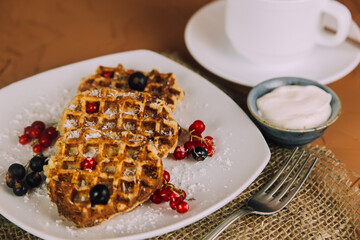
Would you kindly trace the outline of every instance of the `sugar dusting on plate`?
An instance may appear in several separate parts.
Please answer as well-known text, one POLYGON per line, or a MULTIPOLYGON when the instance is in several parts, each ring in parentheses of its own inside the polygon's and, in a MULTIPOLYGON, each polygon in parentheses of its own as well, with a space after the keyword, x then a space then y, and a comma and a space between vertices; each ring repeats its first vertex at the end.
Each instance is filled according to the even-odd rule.
MULTIPOLYGON (((51 125, 55 126, 64 108, 71 101, 72 97, 69 90, 63 90, 59 95, 56 102, 49 102, 48 99, 55 99, 46 95, 40 97, 35 101, 31 103, 20 113, 18 113, 8 129, 2 129, 0 132, 0 145, 4 142, 11 142, 11 149, 0 150, 0 158, 6 159, 7 165, 0 166, 1 180, 1 185, 5 184, 4 178, 7 168, 11 163, 18 162, 24 164, 33 156, 32 150, 30 146, 23 146, 18 143, 18 138, 22 133, 24 128, 36 120, 40 120, 46 123, 47 126, 51 125)), ((214 156, 208 158, 202 162, 197 162, 190 157, 187 160, 179 161, 174 160, 172 156, 168 156, 164 161, 164 168, 171 173, 171 183, 185 190, 191 211, 191 206, 196 200, 197 193, 204 192, 210 192, 211 189, 198 181, 197 178, 208 177, 208 168, 217 168, 222 171, 228 171, 231 167, 230 155, 234 153, 228 148, 225 140, 228 136, 225 135, 221 126, 216 126, 210 121, 205 123, 210 128, 204 132, 214 137, 216 146, 216 152, 214 156)), ((115 216, 113 221, 107 221, 98 226, 92 228, 105 227, 107 231, 112 231, 118 234, 129 234, 156 228, 156 222, 164 215, 170 215, 174 219, 182 218, 184 216, 177 213, 170 208, 167 202, 158 205, 147 202, 133 211, 124 215, 115 216)), ((77 237, 85 236, 90 229, 77 229, 75 225, 64 218, 58 215, 56 205, 51 202, 48 196, 45 183, 40 187, 27 193, 23 198, 25 204, 30 212, 36 212, 43 211, 50 216, 48 221, 43 223, 46 226, 56 227, 60 229, 66 229, 72 236, 77 237), (41 204, 46 205, 45 210, 41 204)), ((191 108, 209 108, 208 104, 189 104, 182 103, 173 117, 185 128, 190 124, 188 118, 185 119, 180 115, 191 108)), ((47 150, 44 154, 47 156, 54 153, 53 147, 47 150)), ((206 204, 202 202, 196 204, 201 205, 206 204)), ((217 180, 209 179, 210 182, 217 180)), ((194 117, 201 119, 201 116, 194 117)))

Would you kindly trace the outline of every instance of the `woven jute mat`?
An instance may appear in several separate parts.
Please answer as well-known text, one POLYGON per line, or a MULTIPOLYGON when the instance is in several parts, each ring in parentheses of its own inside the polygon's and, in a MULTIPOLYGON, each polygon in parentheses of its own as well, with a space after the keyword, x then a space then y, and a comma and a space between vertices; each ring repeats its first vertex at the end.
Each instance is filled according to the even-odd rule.
MULTIPOLYGON (((333 153, 324 147, 312 146, 308 145, 303 148, 306 152, 318 157, 318 162, 300 191, 285 209, 276 214, 267 216, 249 215, 237 220, 220 235, 219 239, 359 239, 360 219, 359 209, 360 205, 360 194, 357 188, 351 188, 350 175, 355 173, 344 168, 342 162, 336 159, 333 153)), ((270 144, 271 158, 264 170, 249 187, 232 201, 212 214, 186 227, 152 239, 200 239, 238 208, 246 204, 248 198, 258 190, 282 165, 286 157, 290 155, 291 150, 270 144)), ((0 239, 39 239, 10 222, 0 215, 0 239)))

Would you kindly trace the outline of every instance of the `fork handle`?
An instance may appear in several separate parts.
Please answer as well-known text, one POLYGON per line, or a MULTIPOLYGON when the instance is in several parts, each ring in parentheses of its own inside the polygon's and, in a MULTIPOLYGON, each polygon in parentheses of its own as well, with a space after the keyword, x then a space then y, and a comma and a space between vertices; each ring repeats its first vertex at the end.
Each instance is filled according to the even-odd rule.
POLYGON ((215 239, 231 224, 236 220, 239 218, 249 214, 253 212, 253 210, 251 210, 246 207, 245 207, 236 211, 228 217, 221 223, 203 238, 203 240, 211 240, 215 239))

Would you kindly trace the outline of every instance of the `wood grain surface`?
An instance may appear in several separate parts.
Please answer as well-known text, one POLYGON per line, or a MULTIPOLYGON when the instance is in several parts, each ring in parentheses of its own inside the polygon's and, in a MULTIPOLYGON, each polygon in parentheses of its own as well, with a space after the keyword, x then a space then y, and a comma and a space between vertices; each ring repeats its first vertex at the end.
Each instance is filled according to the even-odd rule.
MULTIPOLYGON (((0 0, 0 88, 38 73, 67 64, 103 55, 137 49, 147 49, 159 52, 168 52, 177 53, 179 57, 210 80, 234 99, 239 105, 243 107, 249 88, 229 82, 212 74, 198 64, 187 51, 184 40, 184 32, 187 21, 197 10, 210 1, 206 0, 150 0, 79 0, 75 1, 67 0, 0 0)), ((329 85, 339 96, 342 102, 343 109, 340 118, 322 137, 313 143, 329 148, 334 152, 336 157, 345 163, 348 168, 360 174, 360 66, 343 78, 329 85)), ((341 0, 350 10, 355 22, 360 26, 360 0, 341 0)))

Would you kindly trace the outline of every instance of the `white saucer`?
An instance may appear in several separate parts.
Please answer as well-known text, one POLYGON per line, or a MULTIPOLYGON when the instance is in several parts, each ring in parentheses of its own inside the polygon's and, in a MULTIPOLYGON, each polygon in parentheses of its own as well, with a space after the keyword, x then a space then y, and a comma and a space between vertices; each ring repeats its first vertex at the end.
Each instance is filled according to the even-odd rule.
MULTIPOLYGON (((215 1, 203 7, 194 14, 189 21, 186 27, 185 34, 185 42, 189 51, 196 60, 204 67, 215 74, 230 81, 251 87, 267 79, 283 76, 293 76, 306 78, 317 81, 323 84, 327 84, 337 80, 343 77, 352 71, 360 63, 360 49, 349 43, 345 42, 337 47, 331 48, 317 46, 306 61, 300 64, 289 67, 276 69, 254 64, 246 60, 233 49, 224 32, 224 15, 225 1, 215 1)), ((353 21, 350 35, 360 40, 360 32, 358 26, 353 21)))

